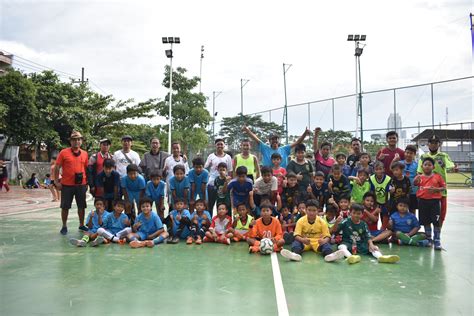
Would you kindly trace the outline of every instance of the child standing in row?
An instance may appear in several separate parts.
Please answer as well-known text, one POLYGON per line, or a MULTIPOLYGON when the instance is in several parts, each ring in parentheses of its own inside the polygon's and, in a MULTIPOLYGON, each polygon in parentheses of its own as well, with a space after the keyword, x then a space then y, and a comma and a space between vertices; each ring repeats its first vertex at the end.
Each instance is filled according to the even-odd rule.
POLYGON ((312 179, 314 175, 314 171, 312 163, 308 161, 305 157, 306 151, 306 146, 303 144, 297 144, 295 147, 295 153, 296 159, 292 160, 288 165, 286 169, 288 173, 292 172, 297 175, 298 185, 298 189, 300 193, 305 193, 308 187, 311 183, 311 179, 312 179))
POLYGON ((112 159, 105 159, 103 163, 103 170, 96 176, 95 181, 96 193, 96 197, 100 197, 100 192, 106 203, 105 208, 108 212, 113 212, 113 201, 119 199, 121 183, 120 175, 115 169, 115 161, 112 159))
POLYGON ((278 183, 278 187, 277 191, 279 195, 282 195, 283 189, 283 183, 285 179, 285 177, 287 173, 286 169, 280 166, 282 158, 280 154, 278 153, 273 153, 271 157, 272 163, 272 171, 273 175, 277 178, 278 183))
POLYGON ((389 191, 390 193, 390 187, 391 177, 385 174, 384 169, 384 165, 381 161, 376 162, 374 167, 375 171, 374 175, 370 176, 371 191, 375 193, 376 197, 376 201, 379 206, 381 210, 382 220, 382 229, 384 229, 388 226, 389 212, 387 206, 389 191))
POLYGON ((209 178, 209 173, 204 167, 204 162, 202 158, 198 157, 192 160, 193 165, 193 169, 189 170, 188 177, 191 189, 190 200, 190 209, 193 210, 196 199, 201 199, 207 202, 207 185, 209 178))
POLYGON ((162 173, 161 169, 156 171, 152 171, 149 176, 150 176, 150 180, 148 182, 146 186, 145 193, 148 198, 152 201, 152 206, 154 202, 158 214, 160 219, 164 219, 164 205, 165 189, 166 183, 160 179, 162 179, 162 173))
POLYGON ((241 149, 241 153, 236 155, 233 160, 233 172, 235 175, 237 167, 244 166, 247 168, 247 175, 253 182, 260 177, 260 170, 257 157, 250 153, 251 144, 249 139, 243 139, 240 145, 241 149))

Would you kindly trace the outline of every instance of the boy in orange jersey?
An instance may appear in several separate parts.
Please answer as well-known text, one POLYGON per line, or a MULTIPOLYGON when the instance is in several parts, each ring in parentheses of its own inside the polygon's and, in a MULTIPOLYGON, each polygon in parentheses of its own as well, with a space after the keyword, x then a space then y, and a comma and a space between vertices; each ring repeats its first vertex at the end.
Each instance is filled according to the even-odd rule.
POLYGON ((256 253, 260 251, 260 240, 266 238, 272 239, 274 246, 274 251, 279 252, 282 248, 285 242, 282 236, 282 228, 280 223, 278 219, 272 216, 272 205, 269 203, 263 202, 260 207, 261 207, 261 218, 258 219, 255 224, 250 231, 248 235, 247 241, 249 245, 249 253, 256 253))

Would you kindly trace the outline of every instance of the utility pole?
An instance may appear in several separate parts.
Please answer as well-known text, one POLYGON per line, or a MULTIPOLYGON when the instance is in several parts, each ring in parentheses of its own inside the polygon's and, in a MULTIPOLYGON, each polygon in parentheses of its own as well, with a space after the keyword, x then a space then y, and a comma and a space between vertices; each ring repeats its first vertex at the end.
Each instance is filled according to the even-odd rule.
POLYGON ((72 83, 78 83, 83 84, 87 82, 88 82, 88 77, 85 81, 84 79, 85 75, 84 77, 85 72, 84 67, 82 67, 81 76, 81 80, 73 80, 72 83))
POLYGON ((286 140, 286 144, 290 143, 289 142, 288 135, 288 118, 287 99, 286 80, 286 72, 291 68, 292 64, 287 64, 283 63, 283 70, 284 88, 285 104, 284 108, 283 121, 283 126, 285 130, 286 140))
POLYGON ((241 81, 241 114, 240 112, 241 116, 241 121, 243 125, 243 114, 244 116, 243 111, 243 90, 244 86, 251 80, 244 79, 239 80, 241 81))
POLYGON ((213 121, 212 132, 213 142, 215 139, 215 121, 217 113, 216 111, 215 113, 215 99, 223 92, 219 91, 213 91, 213 121))
POLYGON ((199 78, 200 78, 199 88, 199 92, 201 93, 202 77, 202 64, 204 56, 204 45, 202 45, 201 48, 200 66, 200 74, 199 78))

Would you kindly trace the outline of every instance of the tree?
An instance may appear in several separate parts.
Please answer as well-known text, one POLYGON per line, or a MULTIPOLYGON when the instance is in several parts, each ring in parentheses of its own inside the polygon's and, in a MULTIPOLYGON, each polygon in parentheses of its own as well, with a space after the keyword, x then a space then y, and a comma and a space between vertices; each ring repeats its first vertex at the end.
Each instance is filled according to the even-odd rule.
POLYGON ((252 115, 244 115, 243 117, 239 116, 231 117, 226 117, 222 119, 221 128, 219 134, 221 136, 225 139, 229 147, 235 150, 239 148, 240 141, 242 137, 246 137, 242 131, 242 122, 250 128, 261 140, 265 142, 270 134, 275 133, 282 136, 284 133, 284 127, 273 122, 265 122, 260 115, 250 116, 252 115))
MULTIPOLYGON (((179 141, 182 145, 183 151, 187 153, 192 144, 192 150, 197 151, 205 148, 208 142, 208 135, 206 129, 212 118, 206 108, 206 97, 201 93, 195 93, 191 91, 198 85, 200 79, 197 77, 188 78, 185 76, 187 69, 179 67, 173 73, 173 81, 172 90, 177 92, 172 94, 172 141, 179 141)), ((164 100, 157 103, 157 113, 161 116, 163 116, 169 120, 169 93, 164 100)), ((170 69, 167 65, 165 68, 165 77, 162 83, 163 87, 169 87, 169 79, 170 69)), ((168 130, 167 124, 164 128, 168 130)))

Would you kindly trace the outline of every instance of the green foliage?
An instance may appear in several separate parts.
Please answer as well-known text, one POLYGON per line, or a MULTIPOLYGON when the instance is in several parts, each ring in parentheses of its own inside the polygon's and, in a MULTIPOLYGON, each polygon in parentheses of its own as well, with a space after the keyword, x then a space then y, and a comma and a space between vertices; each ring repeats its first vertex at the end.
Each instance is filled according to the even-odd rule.
MULTIPOLYGON (((191 91, 199 84, 199 77, 186 78, 186 69, 179 67, 173 73, 173 91, 177 91, 172 96, 172 141, 179 141, 182 145, 183 151, 188 153, 191 143, 193 151, 198 151, 206 147, 208 140, 208 135, 206 129, 212 119, 206 108, 206 97, 201 93, 195 93, 191 91)), ((164 100, 157 103, 157 113, 169 120, 169 92, 164 100)), ((165 69, 165 77, 162 83, 164 87, 169 87, 169 78, 170 70, 168 65, 165 69)), ((163 128, 168 131, 168 124, 163 128)))
POLYGON ((239 148, 240 140, 249 137, 242 132, 242 126, 244 125, 248 126, 257 137, 264 142, 266 142, 270 134, 275 133, 283 137, 284 133, 284 127, 273 122, 265 122, 260 115, 250 116, 252 115, 243 115, 245 116, 226 117, 222 119, 219 135, 225 139, 229 148, 235 149, 239 148))
POLYGON ((388 145, 387 144, 386 142, 372 142, 374 141, 368 142, 364 141, 363 146, 363 151, 369 153, 371 157, 372 161, 374 161, 377 152, 384 147, 388 145))

